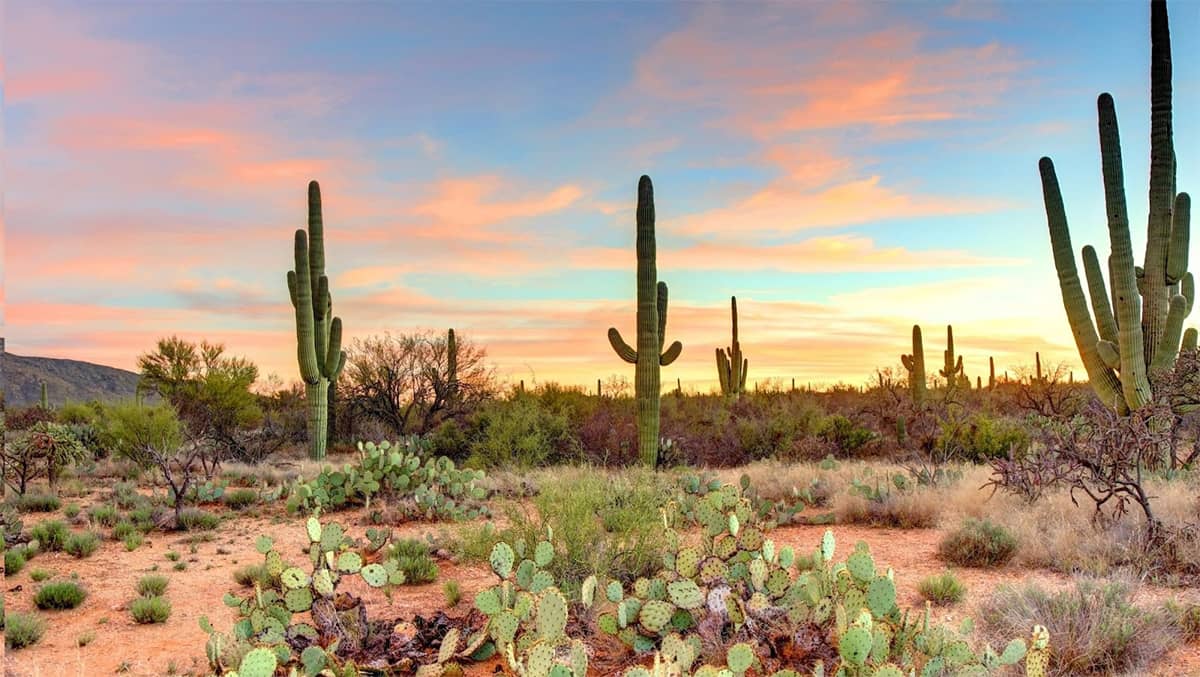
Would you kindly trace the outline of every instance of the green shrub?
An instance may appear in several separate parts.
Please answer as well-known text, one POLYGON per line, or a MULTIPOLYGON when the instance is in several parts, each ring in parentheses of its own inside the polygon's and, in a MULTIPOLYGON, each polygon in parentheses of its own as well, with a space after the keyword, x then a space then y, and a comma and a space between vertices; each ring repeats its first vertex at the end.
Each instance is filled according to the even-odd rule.
POLYGON ((179 528, 186 531, 203 530, 211 530, 216 528, 220 523, 220 519, 217 515, 195 508, 190 508, 182 510, 179 517, 179 528))
POLYGON ((403 539, 393 544, 388 553, 387 558, 396 560, 398 567, 405 575, 405 583, 412 585, 423 584, 436 580, 439 572, 437 565, 430 555, 429 548, 425 543, 416 539, 403 539))
POLYGON ((18 574, 25 566, 27 561, 27 554, 24 548, 11 548, 4 551, 4 559, 5 575, 10 576, 18 574))
POLYGON ((34 596, 34 603, 39 609, 46 610, 53 609, 60 610, 73 609, 79 606, 87 597, 86 591, 76 583, 67 581, 49 583, 41 587, 34 596))
POLYGON ((460 583, 454 579, 443 583, 443 592, 447 608, 451 608, 457 606, 462 597, 462 591, 460 583))
POLYGON ((259 495, 255 490, 248 488, 239 488, 228 492, 224 496, 224 502, 230 508, 236 510, 241 510, 256 504, 259 500, 259 495))
POLYGON ((948 571, 927 577, 920 582, 918 590, 922 598, 938 605, 958 603, 964 599, 966 592, 966 586, 957 579, 952 572, 948 571))
POLYGON ((125 548, 128 552, 132 552, 141 546, 144 542, 144 536, 139 532, 135 532, 125 536, 122 540, 125 548))
POLYGON ((181 556, 179 552, 172 550, 168 550, 165 554, 166 559, 170 561, 175 562, 179 561, 181 556))
POLYGON ((985 414, 980 413, 972 416, 965 421, 957 420, 942 421, 941 432, 935 443, 938 450, 951 458, 977 463, 986 463, 995 458, 1007 458, 1010 452, 1020 456, 1027 448, 1029 443, 1029 434, 1019 423, 1004 419, 993 418, 985 414))
POLYGON ((842 456, 852 456, 868 443, 874 439, 875 435, 872 431, 859 425, 845 416, 839 415, 825 417, 818 426, 817 431, 818 435, 834 446, 842 456))
POLYGON ((150 596, 136 598, 130 605, 130 613, 136 623, 145 624, 163 623, 168 619, 171 613, 171 603, 163 596, 150 596))
POLYGON ((35 525, 31 530, 31 537, 38 542, 39 550, 46 552, 61 551, 71 532, 63 521, 56 520, 48 520, 35 525))
POLYGON ((5 615, 4 622, 5 645, 7 649, 14 650, 27 647, 37 643, 43 637, 46 627, 45 621, 33 613, 14 612, 5 615))
POLYGON ((1180 640, 1175 618, 1165 609, 1146 610, 1133 605, 1135 588, 1121 580, 1084 580, 1076 581, 1074 588, 1058 591, 1047 591, 1035 583, 1017 587, 1003 586, 980 607, 979 619, 990 634, 996 636, 1038 623, 1050 628, 1053 655, 1050 675, 1083 675, 1148 674, 1148 668, 1163 658, 1180 640))
POLYGON ((958 529, 945 535, 939 545, 939 554, 945 561, 962 566, 975 567, 991 567, 1000 566, 1008 562, 1017 551, 1017 541, 1010 531, 1003 527, 985 520, 967 519, 958 529))
POLYGON ((84 558, 93 554, 99 546, 100 540, 99 536, 90 532, 82 532, 69 535, 63 545, 63 550, 77 558, 84 558))
POLYGON ((246 587, 252 587, 257 583, 265 587, 270 584, 270 577, 264 564, 256 564, 254 565, 249 565, 236 569, 233 573, 234 580, 240 585, 246 587))
POLYGON ((42 582, 49 579, 53 576, 52 572, 45 569, 37 568, 30 571, 30 579, 35 582, 42 582))
POLYGON ((16 508, 21 512, 51 512, 57 510, 61 505, 61 500, 54 494, 31 493, 15 497, 14 502, 16 508))
POLYGON ((492 400, 485 404, 473 415, 468 436, 470 456, 467 465, 486 468, 500 467, 509 469, 526 468, 579 459, 581 450, 578 438, 573 435, 567 417, 563 412, 550 409, 531 396, 522 396, 509 400, 492 400))
POLYGON ((79 505, 73 503, 65 506, 64 511, 64 515, 69 519, 74 519, 80 513, 81 509, 79 505))
POLYGON ((160 596, 164 593, 168 583, 167 577, 159 575, 148 575, 140 578, 136 585, 136 589, 139 595, 143 597, 147 597, 160 596))
POLYGON ((131 534, 137 533, 138 531, 136 526, 132 521, 122 520, 113 527, 112 536, 114 540, 122 540, 131 534))
POLYGON ((112 527, 119 521, 120 517, 116 507, 109 504, 100 504, 89 509, 88 514, 90 518, 94 523, 107 527, 112 527))

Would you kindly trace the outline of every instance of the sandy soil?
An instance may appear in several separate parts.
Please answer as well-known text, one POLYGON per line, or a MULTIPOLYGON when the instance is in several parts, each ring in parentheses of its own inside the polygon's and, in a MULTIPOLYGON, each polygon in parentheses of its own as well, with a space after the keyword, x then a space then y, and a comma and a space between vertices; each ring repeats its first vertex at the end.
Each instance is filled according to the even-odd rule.
MULTIPOLYGON (((5 579, 6 610, 30 610, 37 585, 28 574, 38 568, 50 570, 59 578, 77 574, 90 593, 80 609, 43 613, 50 626, 43 641, 32 647, 11 653, 5 658, 6 674, 18 677, 80 676, 121 673, 133 675, 206 674, 205 637, 196 620, 204 614, 220 629, 230 628, 236 615, 219 601, 225 591, 240 592, 231 573, 240 566, 262 562, 253 545, 258 535, 269 532, 286 555, 300 562, 308 542, 299 521, 267 517, 224 521, 212 541, 196 543, 194 554, 187 534, 152 534, 144 546, 129 554, 120 542, 106 541, 94 556, 81 560, 62 553, 40 554, 18 574, 5 579), (127 611, 137 579, 153 570, 171 579, 166 594, 174 609, 166 624, 138 626, 127 611), (170 549, 180 553, 188 569, 176 572, 165 555, 170 549), (95 638, 84 647, 77 646, 78 638, 90 633, 95 638)), ((943 571, 946 566, 935 556, 939 530, 895 530, 833 525, 840 553, 844 554, 860 539, 868 542, 879 566, 895 568, 902 606, 923 607, 915 588, 922 577, 943 571)), ((350 590, 365 597, 371 617, 407 618, 417 613, 428 614, 444 607, 443 581, 458 580, 462 588, 462 611, 470 605, 475 593, 495 580, 485 566, 461 566, 443 560, 438 582, 419 586, 405 586, 394 593, 391 600, 363 585, 350 590)), ((941 618, 952 619, 971 614, 971 600, 1001 584, 1034 580, 1049 586, 1068 585, 1068 578, 1052 573, 1011 568, 995 570, 960 569, 956 572, 968 587, 968 602, 937 612, 941 618)), ((1178 648, 1152 675, 1200 675, 1200 644, 1178 648)), ((771 533, 776 543, 807 552, 815 546, 826 527, 783 527, 771 533)), ((1200 602, 1200 591, 1147 588, 1145 594, 1158 602, 1174 596, 1200 602)), ((440 531, 445 525, 416 524, 394 529, 398 536, 417 536, 440 531)), ((365 528, 356 513, 338 513, 335 518, 360 536, 365 528)), ((496 663, 470 667, 469 675, 493 674, 496 663)))

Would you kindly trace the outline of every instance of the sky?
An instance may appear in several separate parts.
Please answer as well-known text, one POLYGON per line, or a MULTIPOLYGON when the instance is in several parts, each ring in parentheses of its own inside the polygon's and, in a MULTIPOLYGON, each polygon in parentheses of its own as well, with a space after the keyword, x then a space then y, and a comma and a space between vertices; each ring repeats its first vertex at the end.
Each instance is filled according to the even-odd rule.
MULTIPOLYGON (((501 379, 581 384, 633 372, 607 345, 609 325, 632 339, 635 320, 634 211, 638 176, 648 173, 655 185, 659 276, 671 286, 667 340, 684 343, 681 359, 663 371, 663 383, 706 392, 716 385, 714 349, 729 344, 729 297, 736 294, 750 382, 862 383, 909 351, 911 325, 922 324, 928 368, 939 365, 949 322, 969 376, 1029 367, 1036 351, 1081 373, 1051 261, 1037 162, 1048 154, 1057 166, 1075 244, 1107 245, 1095 112, 1097 94, 1112 92, 1120 119, 1135 249, 1144 247, 1149 110, 1149 10, 1144 2, 812 2, 778 3, 559 2, 331 3, 307 2, 68 3, 6 0, 0 37, 3 72, 4 321, 9 351, 20 354, 80 359, 129 369, 164 335, 217 341, 286 381, 296 379, 294 319, 285 284, 295 229, 304 225, 307 181, 321 182, 333 303, 348 338, 450 328, 484 346, 501 379)), ((1180 190, 1200 186, 1200 2, 1170 4, 1174 56, 1175 132, 1180 190)))

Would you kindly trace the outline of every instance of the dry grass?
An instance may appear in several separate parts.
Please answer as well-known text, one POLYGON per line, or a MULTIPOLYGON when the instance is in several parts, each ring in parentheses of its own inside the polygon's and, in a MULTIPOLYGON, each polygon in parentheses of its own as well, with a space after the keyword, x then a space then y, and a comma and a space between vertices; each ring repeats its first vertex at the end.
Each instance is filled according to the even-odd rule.
POLYGON ((1052 592, 1033 584, 1016 587, 1003 587, 980 607, 979 618, 993 639, 1024 635, 1033 624, 1043 624, 1051 631, 1052 656, 1050 675, 1089 675, 1144 674, 1146 669, 1164 656, 1180 640, 1175 617, 1164 608, 1145 609, 1134 606, 1132 601, 1138 586, 1132 578, 1083 579, 1077 580, 1073 588, 1052 592))

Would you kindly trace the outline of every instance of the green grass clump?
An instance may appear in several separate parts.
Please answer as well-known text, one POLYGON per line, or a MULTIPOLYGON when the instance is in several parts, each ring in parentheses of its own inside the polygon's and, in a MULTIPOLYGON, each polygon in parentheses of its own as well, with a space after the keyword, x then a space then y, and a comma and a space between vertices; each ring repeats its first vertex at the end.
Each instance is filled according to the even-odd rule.
POLYGON ((15 497, 13 502, 18 511, 23 512, 51 512, 58 509, 61 505, 60 499, 56 496, 52 494, 29 493, 15 497))
POLYGON ((125 549, 130 553, 140 547, 144 542, 144 536, 139 532, 134 532, 124 537, 123 541, 125 549))
POLYGON ((79 514, 81 510, 79 505, 73 503, 65 506, 64 511, 64 515, 69 519, 73 519, 79 514))
POLYGON ((130 613, 136 623, 143 624, 163 623, 168 619, 171 613, 171 603, 164 597, 158 596, 136 598, 130 605, 130 613))
POLYGON ((30 571, 30 579, 35 582, 42 582, 49 579, 53 576, 52 572, 41 568, 37 568, 30 571))
POLYGON ((34 602, 39 609, 46 610, 54 609, 58 610, 73 609, 79 606, 87 597, 87 592, 79 584, 69 581, 47 583, 39 589, 35 595, 34 602))
POLYGON ((165 552, 165 556, 169 561, 176 562, 180 560, 181 556, 179 552, 172 550, 165 552))
POLYGON ((259 564, 254 565, 248 565, 235 570, 233 573, 234 580, 240 585, 246 587, 251 587, 258 583, 264 586, 270 584, 270 577, 266 569, 265 565, 259 564))
POLYGON ((964 599, 966 592, 966 586, 955 577, 953 573, 948 570, 941 574, 933 575, 922 580, 919 585, 918 590, 922 598, 938 605, 958 603, 964 599))
POLYGON ((462 592, 460 583, 454 579, 443 583, 443 592, 445 599, 447 608, 451 608, 457 606, 462 597, 462 592))
POLYGON ((4 631, 6 649, 15 650, 27 647, 37 643, 43 637, 46 627, 45 621, 37 615, 32 613, 15 612, 6 614, 4 631))
POLYGON ((137 526, 132 522, 128 520, 122 520, 114 525, 112 532, 112 536, 114 540, 123 540, 129 535, 138 531, 137 526))
POLYGON ((947 534, 939 545, 939 554, 942 559, 959 566, 978 567, 998 567, 1008 562, 1017 551, 1017 539, 1007 528, 985 520, 967 519, 958 529, 947 534))
POLYGON ((94 533, 88 532, 82 532, 69 535, 63 545, 63 550, 77 558, 84 558, 93 554, 99 546, 100 541, 100 537, 94 533))
POLYGON ((255 490, 248 488, 240 488, 230 491, 225 494, 223 499, 225 504, 232 509, 237 510, 241 510, 256 504, 259 500, 259 495, 255 490))
POLYGON ((27 561, 27 554, 24 548, 7 549, 4 553, 4 559, 5 575, 9 576, 18 574, 25 566, 27 561))
POLYGON ((89 509, 88 514, 91 520, 96 524, 107 527, 112 527, 121 519, 116 506, 109 504, 100 504, 89 509))
POLYGON ((205 530, 211 530, 216 528, 220 524, 220 519, 217 515, 195 508, 188 508, 181 512, 179 518, 179 528, 186 531, 205 530))
POLYGON ((157 575, 148 575, 140 578, 136 585, 136 589, 139 595, 145 597, 160 596, 164 593, 168 583, 168 577, 157 575))
POLYGON ((403 539, 393 544, 388 554, 388 558, 396 560, 399 570, 405 574, 406 584, 414 585, 427 583, 436 580, 438 573, 438 568, 436 563, 430 555, 429 547, 421 541, 416 539, 403 539))
POLYGON ((174 571, 185 571, 187 568, 187 563, 182 561, 178 561, 173 566, 174 571))
POLYGON ((31 530, 31 537, 38 542, 39 549, 46 552, 61 551, 67 539, 70 535, 70 531, 66 524, 59 520, 48 520, 35 525, 31 530))

